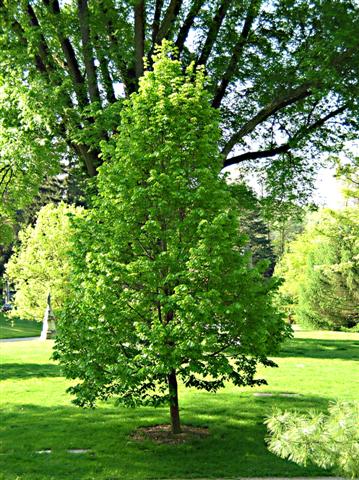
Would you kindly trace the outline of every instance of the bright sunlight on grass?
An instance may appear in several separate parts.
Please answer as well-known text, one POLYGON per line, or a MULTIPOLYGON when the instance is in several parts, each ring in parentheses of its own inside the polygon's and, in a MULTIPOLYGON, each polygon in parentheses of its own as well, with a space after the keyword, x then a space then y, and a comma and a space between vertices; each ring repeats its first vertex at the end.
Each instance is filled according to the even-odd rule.
POLYGON ((72 405, 65 389, 71 383, 62 377, 58 367, 50 360, 52 341, 39 341, 2 344, 1 395, 3 411, 1 426, 3 441, 0 457, 0 478, 6 480, 61 480, 65 479, 88 480, 137 480, 160 478, 209 478, 249 476, 323 476, 331 473, 312 466, 303 468, 268 453, 264 439, 267 433, 262 420, 275 408, 304 410, 310 407, 326 410, 329 400, 338 399, 354 400, 359 397, 359 383, 354 374, 359 351, 359 334, 328 332, 296 332, 296 338, 285 343, 278 361, 279 369, 266 369, 262 372, 269 382, 268 386, 240 389, 230 386, 216 394, 202 393, 182 388, 180 394, 183 423, 209 427, 210 436, 179 445, 155 444, 149 441, 135 442, 130 435, 137 427, 165 423, 169 421, 167 408, 156 409, 150 408, 128 409, 104 403, 97 410, 82 410, 72 405), (90 449, 87 454, 71 454, 66 451, 72 449, 90 449), (256 396, 262 392, 270 393, 274 396, 256 396), (53 453, 35 453, 49 448, 53 453), (281 396, 294 393, 300 396, 281 396))
POLYGON ((40 336, 42 324, 38 322, 34 321, 26 320, 22 320, 18 318, 11 319, 0 313, 0 339, 9 338, 18 338, 40 336))

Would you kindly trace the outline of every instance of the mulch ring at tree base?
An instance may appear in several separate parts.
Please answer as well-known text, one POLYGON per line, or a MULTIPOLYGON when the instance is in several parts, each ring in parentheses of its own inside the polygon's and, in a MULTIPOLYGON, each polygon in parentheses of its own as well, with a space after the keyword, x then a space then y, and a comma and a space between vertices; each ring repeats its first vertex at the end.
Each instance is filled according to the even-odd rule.
POLYGON ((132 439, 137 441, 150 440, 156 443, 163 444, 176 444, 183 443, 195 439, 200 439, 209 435, 208 427, 198 427, 187 425, 183 425, 181 428, 182 432, 178 434, 173 434, 171 430, 171 426, 167 424, 163 424, 161 425, 156 425, 148 427, 139 427, 131 436, 132 439))

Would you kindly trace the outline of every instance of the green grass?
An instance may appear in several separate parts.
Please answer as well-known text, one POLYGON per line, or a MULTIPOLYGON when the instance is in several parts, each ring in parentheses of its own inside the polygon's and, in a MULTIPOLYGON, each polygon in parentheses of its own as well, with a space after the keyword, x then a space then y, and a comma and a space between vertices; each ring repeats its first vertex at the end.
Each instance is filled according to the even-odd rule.
POLYGON ((331 399, 357 399, 359 395, 359 383, 354 379, 359 347, 359 334, 328 332, 297 332, 295 339, 286 343, 278 360, 279 368, 261 371, 269 382, 268 386, 240 389, 228 386, 217 395, 182 389, 180 393, 182 421, 187 424, 209 427, 210 437, 179 445, 157 445, 149 441, 135 442, 129 436, 137 427, 168 422, 167 409, 138 408, 131 410, 105 403, 95 410, 82 410, 73 406, 65 389, 71 383, 62 377, 58 366, 50 360, 52 342, 25 342, 1 344, 2 360, 0 397, 3 409, 1 427, 3 442, 0 453, 0 478, 6 480, 137 480, 165 478, 215 478, 249 476, 323 476, 332 473, 312 466, 300 467, 291 462, 280 459, 267 451, 264 440, 266 432, 262 419, 275 407, 301 410, 310 407, 325 410, 331 399), (278 395, 282 392, 300 393, 300 397, 259 397, 252 394, 261 391, 278 395), (65 451, 70 448, 90 448, 92 453, 72 455, 65 451), (53 454, 37 454, 36 450, 52 448, 53 454))
POLYGON ((41 332, 42 324, 39 322, 27 320, 23 320, 16 318, 10 318, 0 313, 0 339, 9 338, 15 338, 28 337, 39 336, 41 332))

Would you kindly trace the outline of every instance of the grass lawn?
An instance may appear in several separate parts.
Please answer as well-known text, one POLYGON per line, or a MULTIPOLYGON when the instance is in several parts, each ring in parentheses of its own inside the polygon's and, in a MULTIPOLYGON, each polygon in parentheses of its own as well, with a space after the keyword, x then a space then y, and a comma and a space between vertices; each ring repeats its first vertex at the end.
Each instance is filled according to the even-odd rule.
POLYGON ((71 405, 69 396, 64 392, 69 382, 62 377, 59 368, 50 359, 52 342, 25 342, 1 344, 2 365, 1 372, 1 398, 3 411, 1 425, 2 444, 0 454, 0 478, 6 480, 135 480, 167 478, 215 478, 249 476, 323 476, 333 473, 311 466, 303 468, 275 456, 267 451, 264 440, 266 432, 262 419, 275 407, 300 410, 310 407, 325 410, 330 399, 359 399, 359 377, 355 378, 359 349, 359 334, 330 332, 297 332, 295 338, 284 345, 281 355, 277 360, 279 368, 262 371, 269 382, 268 386, 240 389, 229 386, 216 394, 203 393, 192 390, 181 389, 180 396, 182 420, 186 424, 209 427, 210 435, 204 439, 178 445, 155 444, 149 441, 137 442, 131 439, 130 433, 138 427, 169 422, 167 410, 150 408, 128 409, 104 403, 97 410, 82 410, 71 405), (88 448, 89 453, 75 455, 65 452, 71 448, 88 448), (272 392, 275 396, 253 396, 257 392, 272 392), (283 397, 278 395, 288 393, 300 393, 299 397, 283 397), (52 453, 35 453, 50 448, 52 453))
POLYGON ((9 338, 15 338, 28 337, 39 336, 41 332, 42 324, 39 322, 26 320, 22 320, 17 318, 11 319, 0 313, 0 339, 9 338))

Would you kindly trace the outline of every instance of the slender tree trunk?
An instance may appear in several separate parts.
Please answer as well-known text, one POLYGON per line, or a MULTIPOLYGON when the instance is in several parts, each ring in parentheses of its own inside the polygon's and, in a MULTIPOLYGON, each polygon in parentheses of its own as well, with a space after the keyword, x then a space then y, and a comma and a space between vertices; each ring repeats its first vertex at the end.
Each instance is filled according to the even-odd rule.
POLYGON ((180 418, 179 412, 178 397, 178 388, 176 374, 174 368, 168 376, 168 381, 170 400, 170 411, 171 419, 172 433, 177 434, 181 433, 180 418))

